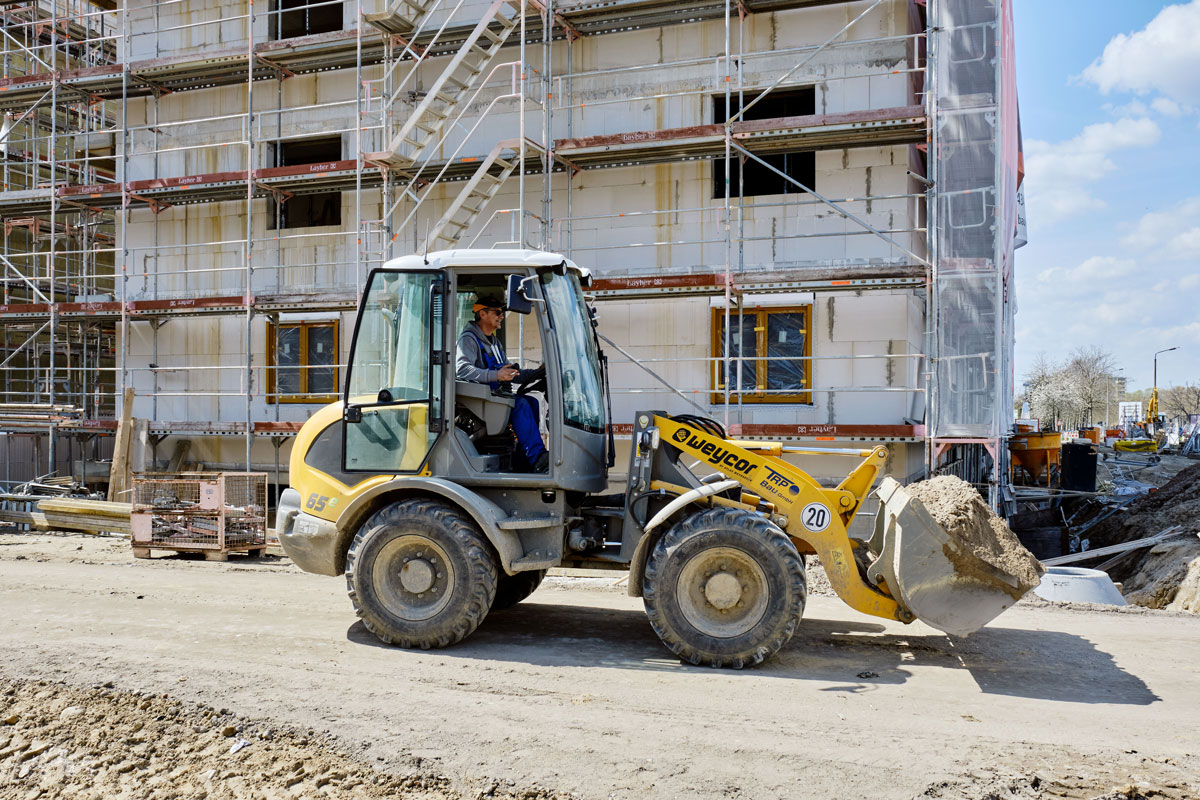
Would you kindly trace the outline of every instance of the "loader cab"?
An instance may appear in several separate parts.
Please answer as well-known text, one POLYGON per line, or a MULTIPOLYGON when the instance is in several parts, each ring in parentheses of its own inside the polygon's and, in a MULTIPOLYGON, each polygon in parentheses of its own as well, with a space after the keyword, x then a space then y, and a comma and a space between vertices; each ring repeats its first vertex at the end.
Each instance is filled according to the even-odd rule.
POLYGON ((582 291, 586 273, 558 256, 530 251, 448 251, 429 255, 427 263, 416 255, 395 260, 369 274, 362 300, 351 349, 344 399, 343 470, 348 473, 422 474, 470 485, 594 492, 605 488, 610 451, 607 392, 597 340, 582 291), (456 378, 457 341, 474 316, 473 305, 480 296, 505 296, 509 310, 499 331, 507 360, 526 368, 545 364, 545 386, 492 386, 456 378), (542 435, 550 458, 548 472, 539 474, 521 468, 509 422, 517 391, 532 389, 540 411, 542 435))

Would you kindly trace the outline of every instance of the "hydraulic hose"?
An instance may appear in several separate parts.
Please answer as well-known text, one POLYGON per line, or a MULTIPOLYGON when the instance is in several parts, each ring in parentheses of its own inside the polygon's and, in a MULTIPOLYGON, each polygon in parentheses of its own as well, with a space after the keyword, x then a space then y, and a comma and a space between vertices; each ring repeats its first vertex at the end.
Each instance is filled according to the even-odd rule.
POLYGON ((681 508, 697 500, 729 490, 740 485, 738 481, 730 479, 716 483, 704 485, 691 490, 677 497, 665 506, 645 525, 643 531, 647 534, 681 508))

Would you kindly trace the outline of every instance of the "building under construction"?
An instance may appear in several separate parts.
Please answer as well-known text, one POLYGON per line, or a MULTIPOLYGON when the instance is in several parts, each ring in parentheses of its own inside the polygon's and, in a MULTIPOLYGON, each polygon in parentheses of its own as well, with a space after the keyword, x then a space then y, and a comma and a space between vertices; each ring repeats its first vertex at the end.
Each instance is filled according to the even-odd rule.
POLYGON ((1021 175, 1010 0, 610 0, 555 4, 548 0, 274 1, 268 9, 240 0, 196 4, 183 0, 20 0, 0 6, 4 29, 2 244, 0 478, 7 486, 51 473, 106 481, 114 433, 128 399, 143 468, 260 469, 285 486, 290 437, 318 406, 337 398, 358 293, 368 270, 399 254, 459 247, 524 247, 559 251, 593 272, 601 335, 608 341, 618 436, 639 407, 703 413, 743 436, 832 444, 889 443, 892 474, 902 479, 944 469, 1004 492, 1012 402, 1013 256, 1021 175))

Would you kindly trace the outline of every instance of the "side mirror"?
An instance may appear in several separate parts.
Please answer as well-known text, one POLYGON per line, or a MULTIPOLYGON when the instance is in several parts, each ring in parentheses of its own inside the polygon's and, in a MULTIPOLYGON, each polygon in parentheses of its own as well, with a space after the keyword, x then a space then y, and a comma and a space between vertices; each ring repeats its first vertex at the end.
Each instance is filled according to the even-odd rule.
POLYGON ((509 311, 525 315, 532 313, 533 305, 530 299, 526 296, 524 286, 527 277, 517 274, 508 275, 505 303, 509 311))

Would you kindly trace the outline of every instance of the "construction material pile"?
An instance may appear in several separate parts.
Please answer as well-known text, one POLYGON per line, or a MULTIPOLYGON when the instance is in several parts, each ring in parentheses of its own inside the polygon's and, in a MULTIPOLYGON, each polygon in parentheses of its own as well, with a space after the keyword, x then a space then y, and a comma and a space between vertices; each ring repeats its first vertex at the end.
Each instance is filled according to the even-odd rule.
POLYGON ((399 776, 378 771, 342 751, 336 740, 310 730, 306 732, 236 718, 226 711, 184 703, 162 694, 136 694, 116 690, 111 684, 85 689, 44 682, 0 679, 0 798, 67 797, 130 800, 137 798, 313 798, 410 798, 414 800, 461 800, 471 796, 564 800, 567 796, 537 788, 491 786, 468 795, 452 787, 448 777, 424 772, 399 776))
MULTIPOLYGON (((1039 584, 1045 568, 1022 544, 1006 523, 991 510, 974 487, 958 477, 946 475, 906 486, 906 491, 920 501, 933 518, 961 548, 997 571, 1012 577, 1016 582, 1010 593, 1017 599, 1039 584)), ((971 574, 976 571, 970 560, 958 558, 946 552, 960 572, 987 580, 989 576, 971 574)))
POLYGON ((1153 608, 1200 613, 1200 521, 1200 464, 1194 464, 1181 471, 1160 488, 1128 506, 1125 510, 1098 524, 1088 532, 1089 550, 1152 536, 1173 526, 1179 526, 1180 533, 1186 534, 1158 544, 1148 550, 1135 551, 1107 570, 1111 578, 1123 584, 1123 592, 1128 602, 1153 608))
POLYGON ((0 524, 5 523, 28 526, 32 529, 43 531, 73 531, 89 533, 111 533, 129 535, 132 504, 104 501, 102 494, 90 492, 71 477, 50 477, 37 479, 18 486, 13 493, 3 495, 5 508, 0 508, 0 524))

